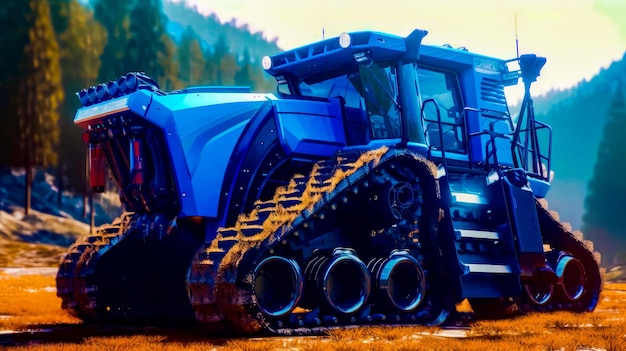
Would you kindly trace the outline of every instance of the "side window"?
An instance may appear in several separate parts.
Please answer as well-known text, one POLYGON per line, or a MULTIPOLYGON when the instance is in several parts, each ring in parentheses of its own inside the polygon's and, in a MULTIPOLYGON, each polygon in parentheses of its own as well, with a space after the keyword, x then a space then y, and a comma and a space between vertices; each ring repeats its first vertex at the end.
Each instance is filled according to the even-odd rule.
POLYGON ((463 106, 459 90, 459 86, 456 75, 450 72, 438 71, 422 67, 417 69, 418 81, 418 87, 423 109, 423 117, 427 136, 432 147, 437 150, 441 150, 443 144, 443 148, 446 152, 467 153, 466 139, 463 116, 463 106), (438 123, 438 114, 441 121, 441 123, 438 123))
POLYGON ((369 117, 370 121, 372 137, 376 139, 399 138, 401 135, 401 113, 400 111, 397 79, 397 71, 393 65, 375 63, 371 65, 360 65, 359 70, 362 88, 362 93, 365 105, 365 109, 369 117))

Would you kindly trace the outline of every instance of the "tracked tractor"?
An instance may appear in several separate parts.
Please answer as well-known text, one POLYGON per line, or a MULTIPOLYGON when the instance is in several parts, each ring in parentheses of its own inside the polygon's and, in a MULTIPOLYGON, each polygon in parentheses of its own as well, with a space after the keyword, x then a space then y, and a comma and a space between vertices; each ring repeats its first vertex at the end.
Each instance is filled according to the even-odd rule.
POLYGON ((468 299, 477 316, 500 317, 531 311, 592 311, 597 305, 602 285, 597 256, 590 244, 559 222, 543 201, 550 187, 551 127, 535 120, 530 89, 546 60, 529 54, 508 61, 450 47, 421 44, 426 31, 416 30, 406 37, 368 31, 349 33, 265 57, 261 65, 277 82, 276 94, 258 94, 241 87, 197 87, 165 92, 154 80, 139 72, 78 92, 83 107, 76 112, 75 123, 83 129, 90 156, 90 179, 93 190, 102 190, 108 173, 117 182, 125 212, 122 218, 73 244, 60 263, 56 286, 64 308, 92 323, 198 323, 209 329, 248 333, 305 334, 346 326, 415 324, 434 325, 444 322, 460 300, 468 299), (511 115, 503 89, 521 82, 526 90, 519 114, 511 115))

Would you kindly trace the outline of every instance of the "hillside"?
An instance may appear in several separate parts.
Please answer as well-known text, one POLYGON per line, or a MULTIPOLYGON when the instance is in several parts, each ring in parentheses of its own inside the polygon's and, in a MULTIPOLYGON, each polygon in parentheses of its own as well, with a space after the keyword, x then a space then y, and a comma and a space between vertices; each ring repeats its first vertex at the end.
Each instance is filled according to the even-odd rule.
MULTIPOLYGON (((54 184, 54 176, 40 172, 36 175, 32 191, 32 212, 28 215, 24 214, 24 172, 13 170, 0 171, 0 267, 37 267, 56 266, 62 254, 66 251, 68 246, 75 241, 77 237, 88 234, 90 229, 87 218, 83 218, 83 197, 64 192, 61 205, 57 203, 57 189, 54 184)), ((95 223, 99 225, 111 221, 113 217, 118 215, 120 211, 119 202, 114 200, 110 197, 103 197, 94 202, 96 212, 95 223)))
POLYGON ((201 14, 194 8, 190 7, 182 1, 163 0, 163 12, 168 18, 167 30, 177 42, 187 26, 191 26, 202 41, 205 46, 211 47, 216 44, 220 36, 223 36, 230 49, 230 51, 238 57, 242 55, 245 48, 248 48, 252 62, 259 62, 263 56, 272 54, 279 51, 277 44, 277 38, 270 40, 266 39, 262 32, 251 32, 249 27, 245 24, 238 24, 234 21, 225 22, 221 21, 217 15, 213 14, 206 16, 201 14))
POLYGON ((587 186, 592 176, 611 98, 611 92, 618 76, 626 76, 626 53, 623 59, 602 70, 589 81, 584 81, 568 90, 560 91, 554 91, 534 99, 536 118, 551 125, 553 132, 553 162, 552 167, 555 172, 553 185, 548 197, 551 208, 559 211, 563 220, 571 222, 574 228, 580 228, 582 224, 583 205, 587 190, 587 186))

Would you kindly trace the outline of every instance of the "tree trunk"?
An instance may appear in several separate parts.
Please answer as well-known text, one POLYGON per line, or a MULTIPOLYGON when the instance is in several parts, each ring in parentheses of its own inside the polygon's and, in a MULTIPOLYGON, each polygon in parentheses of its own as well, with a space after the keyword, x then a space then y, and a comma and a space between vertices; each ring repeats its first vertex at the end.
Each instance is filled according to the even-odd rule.
POLYGON ((33 171, 33 167, 29 165, 26 168, 25 183, 26 181, 25 192, 25 205, 24 209, 25 213, 26 216, 30 214, 31 210, 31 195, 32 191, 33 171))

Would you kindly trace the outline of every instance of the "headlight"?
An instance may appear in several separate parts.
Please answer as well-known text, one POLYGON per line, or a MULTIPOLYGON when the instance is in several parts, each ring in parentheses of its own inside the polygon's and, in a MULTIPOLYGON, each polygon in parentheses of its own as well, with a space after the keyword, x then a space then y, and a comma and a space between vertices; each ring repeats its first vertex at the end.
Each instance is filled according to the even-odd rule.
POLYGON ((271 69, 272 65, 272 62, 271 57, 268 56, 264 56, 262 59, 262 65, 263 69, 267 70, 271 69))
POLYGON ((349 33, 344 33, 341 33, 339 37, 339 45, 343 48, 348 48, 351 44, 351 37, 349 33))

